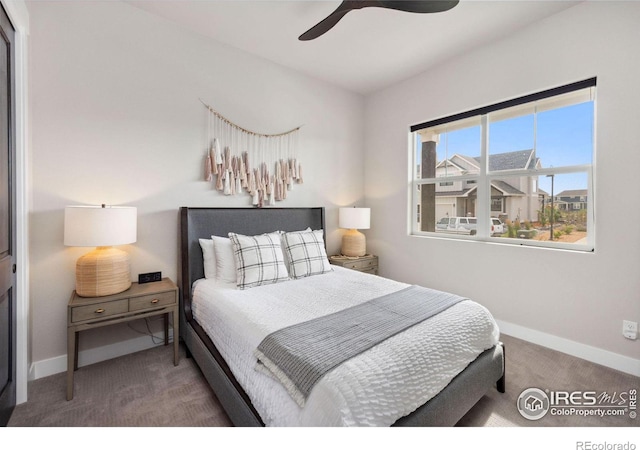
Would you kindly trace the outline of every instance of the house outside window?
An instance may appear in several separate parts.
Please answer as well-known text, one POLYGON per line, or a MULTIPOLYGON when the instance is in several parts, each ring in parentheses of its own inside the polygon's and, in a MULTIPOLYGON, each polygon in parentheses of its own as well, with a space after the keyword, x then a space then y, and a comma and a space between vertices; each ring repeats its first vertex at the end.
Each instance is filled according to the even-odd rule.
POLYGON ((596 79, 594 78, 459 114, 411 126, 411 154, 415 168, 412 184, 412 204, 418 206, 411 208, 412 235, 433 236, 494 241, 516 244, 592 251, 594 240, 593 170, 594 156, 595 93, 596 79), (462 222, 448 220, 449 227, 442 227, 442 218, 473 217, 477 223, 477 229, 453 229, 450 224, 462 222), (504 232, 500 234, 493 232, 492 219, 500 219, 504 224, 504 232))

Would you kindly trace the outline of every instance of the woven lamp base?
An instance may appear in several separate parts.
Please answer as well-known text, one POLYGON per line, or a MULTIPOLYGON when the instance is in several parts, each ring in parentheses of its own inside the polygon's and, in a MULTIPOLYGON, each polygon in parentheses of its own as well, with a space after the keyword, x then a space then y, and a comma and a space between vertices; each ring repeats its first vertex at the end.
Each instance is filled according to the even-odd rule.
POLYGON ((342 246, 341 251, 342 255, 351 257, 355 257, 364 256, 366 253, 366 238, 364 234, 355 229, 351 229, 345 233, 342 238, 342 246))
POLYGON ((131 286, 130 267, 130 259, 128 253, 112 247, 98 247, 97 249, 79 258, 76 264, 76 294, 82 297, 98 297, 116 294, 125 291, 131 286))

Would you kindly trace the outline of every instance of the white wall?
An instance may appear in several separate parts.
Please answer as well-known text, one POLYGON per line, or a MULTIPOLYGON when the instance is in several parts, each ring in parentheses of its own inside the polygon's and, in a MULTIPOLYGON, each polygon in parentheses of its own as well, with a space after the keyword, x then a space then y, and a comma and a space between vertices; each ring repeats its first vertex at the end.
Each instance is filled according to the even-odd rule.
POLYGON ((433 70, 367 97, 366 108, 366 141, 367 160, 365 180, 366 203, 372 208, 372 224, 368 234, 368 248, 380 255, 381 275, 458 293, 472 298, 487 306, 508 332, 640 375, 640 340, 628 341, 621 335, 622 319, 640 321, 640 211, 635 205, 640 155, 637 116, 640 103, 638 45, 640 38, 640 4, 633 2, 586 2, 520 31, 510 37, 448 62, 433 70), (598 76, 597 112, 596 201, 596 250, 594 254, 407 236, 407 217, 409 169, 407 136, 408 126, 587 78, 598 76))
MULTIPOLYGON (((75 259, 88 250, 63 247, 63 209, 68 204, 99 204, 130 205, 138 207, 138 242, 125 248, 131 253, 133 278, 142 272, 159 271, 175 280, 178 263, 178 208, 182 206, 250 206, 249 196, 225 197, 202 180, 208 118, 200 98, 243 127, 264 133, 281 132, 302 124, 299 155, 304 168, 305 185, 296 186, 282 206, 326 206, 329 252, 338 251, 337 207, 351 204, 363 197, 363 169, 364 98, 310 78, 186 31, 169 22, 121 2, 29 2, 32 33, 30 43, 31 142, 33 167, 31 190, 33 197, 30 231, 31 241, 31 312, 32 378, 65 370, 67 303, 74 286, 75 259)), ((132 339, 140 336, 124 326, 81 333, 80 364, 135 349, 132 339)))

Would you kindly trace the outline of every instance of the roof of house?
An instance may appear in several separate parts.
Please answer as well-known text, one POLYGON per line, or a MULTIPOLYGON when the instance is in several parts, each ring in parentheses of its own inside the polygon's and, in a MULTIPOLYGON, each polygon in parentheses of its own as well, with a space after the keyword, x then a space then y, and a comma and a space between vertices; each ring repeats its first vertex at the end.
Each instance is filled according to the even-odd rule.
POLYGON ((436 191, 435 195, 437 196, 435 197, 465 197, 472 190, 470 189, 462 189, 464 190, 452 191, 436 191))
POLYGON ((565 190, 558 194, 556 194, 556 197, 572 197, 587 196, 589 192, 585 189, 580 189, 578 190, 565 190))
MULTIPOLYGON (((534 156, 536 154, 532 148, 527 150, 523 150, 504 153, 492 154, 489 155, 489 171, 513 170, 534 169, 540 160, 534 156)), ((446 163, 456 166, 462 170, 475 171, 479 171, 481 159, 480 157, 472 157, 456 153, 446 160, 439 161, 437 166, 440 167, 446 163)))
POLYGON ((446 172, 447 167, 453 167, 463 173, 467 171, 469 169, 453 162, 453 158, 449 159, 443 160, 437 163, 436 168, 436 169, 440 169, 444 168, 446 172))
MULTIPOLYGON (((499 190, 506 196, 524 196, 525 193, 517 189, 511 185, 501 180, 491 180, 491 186, 499 190)), ((475 187, 456 191, 436 191, 436 196, 445 197, 466 197, 477 190, 477 187, 473 186, 475 187)))
POLYGON ((525 195, 525 193, 509 184, 501 180, 492 180, 491 185, 501 191, 505 194, 510 195, 525 195))
MULTIPOLYGON (((538 159, 534 157, 534 152, 533 148, 528 150, 525 150, 503 153, 489 155, 489 170, 492 171, 510 170, 525 169, 534 169, 538 159)), ((480 157, 474 157, 474 159, 479 165, 480 161, 480 157)))
MULTIPOLYGON (((535 158, 535 153, 533 149, 525 150, 489 155, 489 171, 517 170, 534 169, 540 158, 535 158)), ((470 157, 459 154, 455 154, 449 160, 440 161, 439 166, 448 163, 460 167, 463 165, 473 166, 479 173, 480 165, 480 157, 470 157), (450 162, 455 159, 456 163, 450 162)), ((506 195, 521 196, 526 194, 505 181, 493 179, 491 183, 493 187, 501 191, 506 195)), ((435 192, 439 196, 468 196, 470 192, 475 190, 475 187, 471 189, 465 189, 461 191, 445 191, 435 192)))
POLYGON ((455 160, 457 165, 468 171, 471 170, 479 170, 478 162, 474 158, 459 154, 455 154, 448 160, 452 161, 455 160))

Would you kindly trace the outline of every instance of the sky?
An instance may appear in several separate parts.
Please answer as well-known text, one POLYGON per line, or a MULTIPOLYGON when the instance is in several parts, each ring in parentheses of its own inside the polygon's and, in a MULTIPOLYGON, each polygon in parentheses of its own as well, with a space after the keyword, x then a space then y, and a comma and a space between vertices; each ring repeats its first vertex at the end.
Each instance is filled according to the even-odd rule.
MULTIPOLYGON (((489 128, 489 155, 534 148, 543 168, 558 168, 592 163, 593 145, 594 102, 586 102, 538 113, 535 117, 531 114, 490 123, 489 128)), ((472 157, 480 156, 481 131, 479 126, 441 134, 437 149, 438 160, 440 161, 457 153, 472 157)), ((555 175, 554 180, 554 195, 568 189, 587 189, 587 177, 586 173, 555 175)), ((540 188, 551 194, 551 177, 540 176, 539 181, 540 188)))

